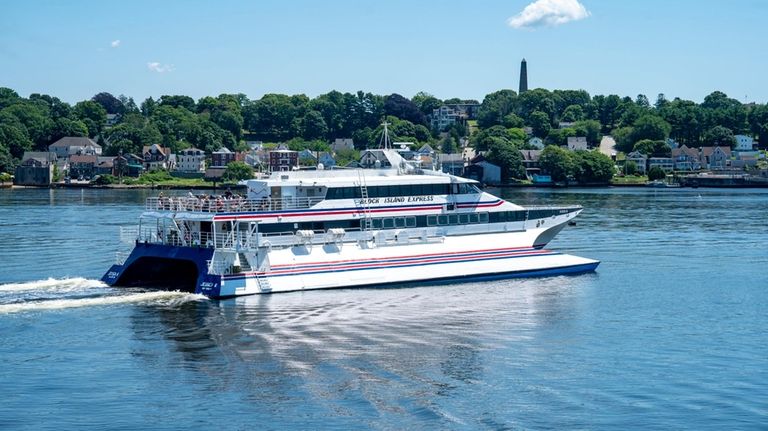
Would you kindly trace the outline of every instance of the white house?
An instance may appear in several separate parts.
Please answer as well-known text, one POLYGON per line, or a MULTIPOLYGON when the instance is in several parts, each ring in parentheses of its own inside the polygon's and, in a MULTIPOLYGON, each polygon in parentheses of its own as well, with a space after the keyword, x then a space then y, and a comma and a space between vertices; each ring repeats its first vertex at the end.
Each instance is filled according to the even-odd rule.
POLYGON ((49 152, 55 153, 58 158, 66 158, 71 155, 79 154, 83 155, 87 154, 94 155, 102 155, 102 147, 91 139, 86 137, 64 137, 49 145, 48 148, 49 152))
POLYGON ((353 139, 347 138, 336 138, 334 142, 332 143, 330 147, 333 152, 336 152, 344 150, 354 150, 354 143, 353 139))
POLYGON ((177 156, 177 161, 176 170, 182 172, 205 173, 205 151, 193 147, 187 149, 181 150, 177 156))
POLYGON ((634 162, 637 168, 637 173, 645 174, 647 169, 647 156, 643 154, 638 151, 634 151, 626 155, 626 163, 634 162))
POLYGON ((659 167, 666 172, 671 172, 674 170, 675 162, 674 158, 658 157, 652 157, 648 159, 648 168, 649 170, 655 167, 659 167))
POLYGON ((736 146, 735 144, 734 150, 739 151, 753 151, 754 141, 752 137, 745 135, 735 135, 734 137, 736 141, 736 146))
POLYGON ((567 137, 567 146, 568 150, 572 151, 583 150, 587 150, 588 146, 586 137, 567 137))

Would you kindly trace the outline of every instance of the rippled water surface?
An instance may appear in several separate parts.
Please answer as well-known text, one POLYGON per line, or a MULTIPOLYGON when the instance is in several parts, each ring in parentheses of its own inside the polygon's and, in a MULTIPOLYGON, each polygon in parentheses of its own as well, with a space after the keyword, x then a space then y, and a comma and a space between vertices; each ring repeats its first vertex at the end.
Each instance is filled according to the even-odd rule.
POLYGON ((527 189, 502 191, 505 197, 525 205, 581 203, 587 210, 551 244, 551 248, 603 261, 596 274, 398 289, 359 289, 281 294, 214 301, 183 293, 112 289, 97 281, 121 247, 118 228, 133 225, 149 191, 49 190, 0 190, 0 429, 406 429, 766 429, 768 417, 768 190, 527 189))

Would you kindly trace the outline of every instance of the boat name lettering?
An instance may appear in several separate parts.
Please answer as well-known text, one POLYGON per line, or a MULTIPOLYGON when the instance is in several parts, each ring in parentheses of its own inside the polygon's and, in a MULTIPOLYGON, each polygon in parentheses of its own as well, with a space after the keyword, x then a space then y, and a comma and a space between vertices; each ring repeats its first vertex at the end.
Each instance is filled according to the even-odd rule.
POLYGON ((424 196, 413 196, 391 197, 377 198, 359 199, 357 200, 358 204, 363 205, 367 205, 385 203, 383 204, 394 203, 421 202, 431 202, 435 200, 433 195, 428 195, 424 196))

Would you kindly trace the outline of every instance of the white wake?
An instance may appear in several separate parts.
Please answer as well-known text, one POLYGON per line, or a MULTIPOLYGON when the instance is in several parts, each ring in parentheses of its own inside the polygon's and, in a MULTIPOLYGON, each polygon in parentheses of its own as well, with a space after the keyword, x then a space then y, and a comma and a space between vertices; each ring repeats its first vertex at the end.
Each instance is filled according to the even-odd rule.
POLYGON ((0 304, 0 314, 5 314, 34 311, 57 310, 63 309, 96 306, 103 306, 119 304, 140 303, 153 303, 160 305, 175 306, 187 302, 207 299, 206 296, 175 291, 149 291, 151 292, 130 293, 123 295, 113 295, 100 297, 67 299, 61 299, 37 301, 29 301, 18 303, 4 304, 0 304))
POLYGON ((106 284, 98 280, 77 277, 75 278, 49 278, 45 280, 41 280, 17 283, 0 284, 0 292, 16 292, 31 291, 64 292, 79 291, 87 289, 108 287, 106 284))

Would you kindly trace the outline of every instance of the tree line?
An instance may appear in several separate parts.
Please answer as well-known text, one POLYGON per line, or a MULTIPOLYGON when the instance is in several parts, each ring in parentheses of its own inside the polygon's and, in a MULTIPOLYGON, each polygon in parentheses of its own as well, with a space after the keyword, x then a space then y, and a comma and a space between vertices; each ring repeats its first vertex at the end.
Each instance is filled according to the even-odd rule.
MULTIPOLYGON (((311 98, 304 95, 267 94, 253 101, 243 94, 222 94, 216 97, 207 96, 196 100, 186 95, 164 95, 156 99, 150 97, 138 104, 130 97, 103 92, 71 106, 54 96, 34 93, 25 99, 9 88, 0 88, 0 171, 12 172, 25 151, 46 151, 49 145, 64 136, 89 136, 103 146, 105 154, 140 153, 143 146, 158 143, 175 151, 194 146, 209 153, 224 147, 234 150, 245 149, 245 139, 269 142, 286 142, 295 149, 327 150, 329 142, 336 138, 353 138, 358 149, 377 147, 381 134, 381 122, 387 120, 393 140, 430 144, 444 152, 457 152, 459 140, 469 134, 466 123, 457 123, 442 131, 431 128, 428 117, 443 104, 478 103, 472 100, 450 99, 444 101, 422 91, 409 99, 398 94, 384 96, 365 92, 345 93, 334 91, 311 98), (106 127, 107 114, 116 115, 117 125, 106 127)), ((506 178, 522 178, 524 174, 518 150, 530 148, 525 128, 551 145, 564 145, 569 136, 585 136, 590 145, 597 145, 604 134, 613 134, 619 151, 630 152, 637 146, 645 151, 665 152, 665 145, 658 144, 669 138, 692 147, 707 145, 733 145, 734 134, 748 134, 760 139, 762 145, 768 144, 768 108, 763 104, 744 104, 718 91, 710 93, 701 104, 678 98, 670 100, 660 93, 653 105, 644 94, 633 98, 614 95, 591 95, 583 90, 557 90, 535 89, 519 94, 511 90, 502 90, 486 95, 479 110, 475 132, 469 142, 479 151, 487 151, 487 158, 500 165, 506 178)), ((581 167, 566 170, 571 177, 587 176, 591 169, 580 169, 590 163, 582 156, 576 156, 566 165, 581 167)))

